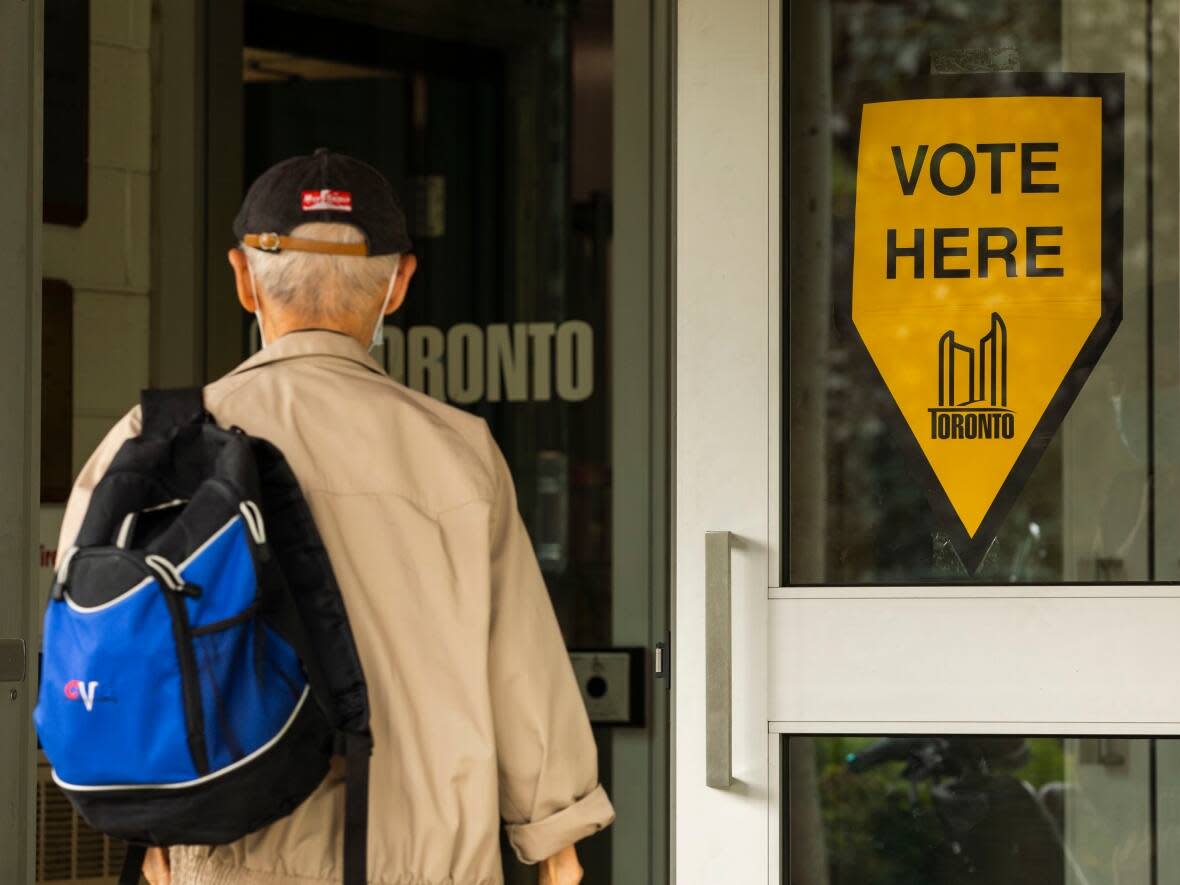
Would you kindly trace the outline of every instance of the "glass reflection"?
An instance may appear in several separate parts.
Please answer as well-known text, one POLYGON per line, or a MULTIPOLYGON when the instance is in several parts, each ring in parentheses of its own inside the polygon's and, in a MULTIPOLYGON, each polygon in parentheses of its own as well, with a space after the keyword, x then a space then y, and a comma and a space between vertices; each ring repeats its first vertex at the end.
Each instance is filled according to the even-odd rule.
POLYGON ((785 841, 791 885, 1125 885, 1150 885, 1180 875, 1176 834, 1180 818, 1171 776, 1180 765, 1180 750, 1172 739, 923 736, 882 738, 860 737, 789 738, 787 773, 790 821, 785 841))

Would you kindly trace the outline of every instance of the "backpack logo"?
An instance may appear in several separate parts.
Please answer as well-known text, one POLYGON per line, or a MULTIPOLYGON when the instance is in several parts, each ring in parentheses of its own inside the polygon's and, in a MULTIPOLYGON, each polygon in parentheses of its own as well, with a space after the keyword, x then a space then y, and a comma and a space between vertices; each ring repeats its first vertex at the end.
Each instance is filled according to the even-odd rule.
POLYGON ((99 684, 97 681, 85 682, 75 679, 66 683, 64 690, 67 699, 72 700, 81 699, 87 712, 92 711, 96 695, 96 690, 99 684))

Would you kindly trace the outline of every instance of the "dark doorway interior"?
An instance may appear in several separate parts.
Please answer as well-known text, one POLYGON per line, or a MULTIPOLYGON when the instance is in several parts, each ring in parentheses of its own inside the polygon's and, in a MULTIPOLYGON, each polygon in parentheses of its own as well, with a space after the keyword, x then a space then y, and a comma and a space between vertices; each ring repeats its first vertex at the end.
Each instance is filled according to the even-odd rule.
MULTIPOLYGON (((567 644, 573 649, 611 646, 611 495, 608 307, 611 206, 611 3, 593 2, 571 9, 526 3, 472 13, 463 21, 443 10, 405 3, 396 20, 358 14, 348 21, 328 3, 316 14, 258 0, 244 5, 243 181, 247 184, 275 161, 324 146, 357 155, 386 174, 406 205, 419 266, 406 306, 390 320, 384 358, 392 376, 486 418, 513 471, 522 515, 528 525, 567 644), (437 364, 422 356, 431 346, 446 349, 437 364), (493 359, 494 341, 509 348, 493 359)), ((611 882, 611 831, 578 844, 587 882, 611 882)), ((611 739, 606 727, 596 727, 601 779, 610 791, 611 739)), ((505 879, 510 883, 536 882, 536 871, 519 866, 505 842, 505 879)), ((249 325, 243 327, 243 351, 249 349, 249 325)))

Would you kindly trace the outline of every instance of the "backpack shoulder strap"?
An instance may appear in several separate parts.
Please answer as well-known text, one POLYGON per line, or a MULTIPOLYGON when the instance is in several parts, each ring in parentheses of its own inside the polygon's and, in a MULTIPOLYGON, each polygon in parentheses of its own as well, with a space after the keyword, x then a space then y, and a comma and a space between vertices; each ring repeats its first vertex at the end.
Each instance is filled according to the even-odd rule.
POLYGON ((147 850, 146 846, 135 844, 128 844, 124 862, 117 885, 139 885, 141 872, 146 856, 147 850))
POLYGON ((367 733, 351 733, 343 736, 343 748, 346 761, 346 784, 343 850, 343 885, 364 885, 367 881, 367 844, 369 816, 369 782, 370 760, 373 744, 371 736, 367 733))
POLYGON ((195 388, 163 389, 146 389, 141 392, 141 406, 143 418, 142 436, 161 438, 166 437, 176 427, 191 423, 198 423, 204 419, 203 388, 195 388))

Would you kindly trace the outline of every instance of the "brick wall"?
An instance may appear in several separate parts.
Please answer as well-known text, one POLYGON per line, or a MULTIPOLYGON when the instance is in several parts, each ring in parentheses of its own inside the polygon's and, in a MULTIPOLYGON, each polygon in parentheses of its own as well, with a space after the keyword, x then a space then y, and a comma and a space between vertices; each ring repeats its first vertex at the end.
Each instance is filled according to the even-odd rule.
POLYGON ((43 276, 67 280, 74 287, 74 407, 73 460, 76 473, 110 426, 137 400, 139 390, 149 383, 150 196, 152 143, 151 126, 151 0, 91 0, 90 117, 88 220, 79 228, 45 224, 43 244, 43 276))

